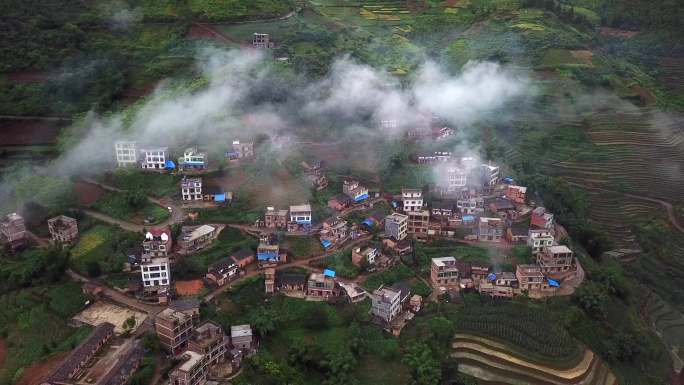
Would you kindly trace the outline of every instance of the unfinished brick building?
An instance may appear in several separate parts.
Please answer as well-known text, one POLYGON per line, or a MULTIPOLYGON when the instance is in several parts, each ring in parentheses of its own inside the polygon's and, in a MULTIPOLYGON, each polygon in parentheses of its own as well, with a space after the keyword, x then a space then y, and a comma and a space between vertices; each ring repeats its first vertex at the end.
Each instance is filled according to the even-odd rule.
POLYGON ((77 220, 73 218, 63 215, 52 218, 47 221, 49 232, 53 241, 53 242, 64 245, 71 244, 77 240, 78 236, 78 231, 77 220))
POLYGON ((0 240, 10 252, 15 252, 26 247, 28 243, 28 235, 26 231, 24 218, 14 212, 6 216, 4 220, 0 224, 0 240))

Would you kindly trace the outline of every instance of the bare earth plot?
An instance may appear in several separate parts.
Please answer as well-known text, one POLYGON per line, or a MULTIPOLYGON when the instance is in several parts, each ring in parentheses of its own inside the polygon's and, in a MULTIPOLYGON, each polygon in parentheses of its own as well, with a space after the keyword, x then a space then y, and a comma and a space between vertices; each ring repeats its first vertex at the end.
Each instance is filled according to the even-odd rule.
POLYGON ((123 325, 126 320, 133 316, 136 320, 136 324, 132 331, 135 331, 136 328, 144 322, 147 317, 145 313, 140 312, 102 301, 98 301, 85 309, 77 315, 73 317, 74 320, 95 326, 105 322, 109 322, 115 325, 115 333, 120 334, 124 332, 123 325))

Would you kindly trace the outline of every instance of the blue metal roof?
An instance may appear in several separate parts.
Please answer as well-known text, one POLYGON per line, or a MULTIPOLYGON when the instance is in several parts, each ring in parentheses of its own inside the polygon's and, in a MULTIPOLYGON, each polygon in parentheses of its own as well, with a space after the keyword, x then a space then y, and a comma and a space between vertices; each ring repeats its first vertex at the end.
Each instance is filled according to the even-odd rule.
POLYGON ((225 202, 226 198, 226 194, 224 193, 222 194, 216 194, 214 197, 214 201, 219 202, 225 202))
POLYGON ((552 287, 560 287, 560 283, 558 281, 548 278, 547 279, 548 284, 552 287))
POLYGON ((301 224, 310 225, 311 224, 311 220, 297 220, 296 222, 297 224, 301 224))
POLYGON ((331 246, 332 244, 332 242, 328 240, 321 240, 321 243, 324 248, 327 248, 331 246))
POLYGON ((278 260, 278 256, 276 253, 270 252, 262 252, 257 254, 257 258, 259 261, 270 260, 278 260))
POLYGON ((367 218, 361 223, 369 227, 371 227, 375 226, 375 221, 371 218, 367 218))
POLYGON ((515 181, 514 180, 511 176, 503 178, 503 183, 510 184, 511 184, 515 181))
POLYGON ((471 215, 464 215, 463 218, 464 221, 474 221, 475 217, 471 215))
POLYGON ((366 193, 359 196, 358 195, 355 199, 354 198, 355 202, 359 202, 369 198, 369 197, 368 193, 366 193))
POLYGON ((335 271, 329 269, 325 269, 323 273, 325 277, 335 277, 336 273, 335 271))
POLYGON ((167 160, 165 163, 165 168, 168 169, 175 169, 176 165, 175 164, 172 160, 167 160))
POLYGON ((496 274, 495 273, 491 273, 487 276, 487 280, 491 281, 495 281, 497 278, 496 274))

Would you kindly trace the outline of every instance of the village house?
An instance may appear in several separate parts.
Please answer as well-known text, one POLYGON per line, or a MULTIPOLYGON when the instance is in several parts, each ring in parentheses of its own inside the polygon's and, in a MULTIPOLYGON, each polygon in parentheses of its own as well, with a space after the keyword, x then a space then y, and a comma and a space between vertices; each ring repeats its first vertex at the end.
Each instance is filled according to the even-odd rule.
POLYGON ((253 335, 251 327, 249 324, 239 325, 231 326, 231 343, 234 348, 242 350, 251 350, 253 347, 253 335))
POLYGON ((440 176, 437 184, 442 195, 451 195, 459 193, 466 188, 468 180, 468 173, 466 169, 460 165, 455 163, 451 163, 438 169, 440 176))
POLYGON ((207 158, 207 154, 203 152, 199 152, 197 148, 191 147, 184 150, 183 156, 178 159, 178 167, 182 170, 203 170, 208 167, 207 158))
POLYGON ((270 40, 270 34, 266 33, 255 33, 257 32, 253 33, 253 37, 252 44, 253 48, 272 48, 274 47, 274 43, 270 40))
POLYGON ((529 240, 528 230, 527 226, 521 223, 517 224, 511 224, 507 227, 506 232, 506 238, 509 242, 514 243, 525 243, 529 240))
POLYGON ((408 216, 404 214, 395 213, 388 215, 385 219, 385 236, 393 238, 398 241, 405 239, 407 235, 408 231, 408 216))
POLYGON ((554 246, 545 247, 540 253, 537 253, 537 263, 540 267, 543 274, 552 275, 563 273, 573 270, 574 261, 573 252, 566 245, 558 245, 554 246))
POLYGON ((422 191, 419 189, 406 189, 402 189, 402 203, 403 211, 407 214, 411 212, 423 211, 423 202, 422 191))
POLYGON ((160 296, 160 301, 163 302, 166 300, 162 297, 165 297, 171 284, 171 273, 169 259, 168 257, 151 257, 143 261, 140 266, 142 284, 145 295, 156 295, 160 296))
POLYGON ((208 281, 212 282, 217 286, 223 286, 227 283, 239 276, 239 269, 237 264, 230 257, 226 257, 212 264, 208 267, 208 271, 205 277, 208 281))
POLYGON ((307 174, 307 176, 306 177, 312 187, 317 191, 321 191, 328 187, 329 182, 327 177, 325 175, 319 174, 318 175, 312 174, 307 174))
POLYGON ((266 228, 275 229, 283 229, 287 228, 288 218, 288 210, 277 210, 273 207, 267 207, 264 217, 264 224, 266 228))
POLYGON ((161 345, 168 351, 175 356, 184 351, 187 346, 188 341, 192 334, 193 328, 193 318, 181 312, 168 308, 160 312, 155 318, 155 330, 161 345))
POLYGON ((190 297, 186 298, 180 299, 170 301, 169 308, 177 312, 179 312, 191 318, 194 324, 198 323, 200 319, 200 300, 196 297, 190 297))
POLYGON ((417 239, 425 240, 428 236, 429 223, 430 215, 428 210, 422 210, 420 211, 412 211, 408 212, 408 218, 407 229, 408 233, 412 235, 417 239))
POLYGON ((328 199, 328 207, 336 211, 341 211, 351 206, 352 202, 353 202, 351 198, 345 194, 338 194, 328 199))
POLYGON ((371 231, 377 227, 380 228, 382 227, 385 219, 385 213, 381 210, 376 210, 363 220, 361 223, 362 226, 366 227, 367 230, 371 231))
POLYGON ((446 162, 451 161, 452 153, 448 151, 433 151, 435 152, 422 153, 418 153, 411 156, 411 159, 415 162, 419 164, 429 164, 442 162, 446 162))
POLYGON ((214 185, 210 185, 206 186, 202 185, 202 197, 203 201, 213 202, 217 204, 220 204, 232 201, 233 196, 232 192, 226 192, 222 187, 214 185))
POLYGON ((512 298, 514 295, 514 288, 509 286, 499 285, 492 282, 484 281, 479 284, 478 288, 478 292, 482 295, 488 295, 494 298, 512 298))
POLYGON ((515 203, 520 204, 525 204, 526 198, 526 192, 527 188, 525 187, 513 185, 508 185, 506 192, 506 197, 515 203))
POLYGON ((204 355, 188 350, 179 358, 183 361, 169 372, 169 385, 203 385, 207 382, 208 370, 207 360, 204 355))
POLYGON ((493 218, 481 217, 477 227, 475 228, 476 232, 475 234, 479 241, 492 242, 500 242, 503 235, 503 221, 499 218, 493 218))
POLYGON ((276 244, 274 245, 270 244, 260 243, 257 248, 257 259, 260 267, 264 267, 273 265, 281 262, 281 258, 279 246, 276 244))
POLYGON ((273 294, 275 291, 275 280, 276 272, 275 268, 268 268, 264 270, 265 286, 265 293, 268 294, 273 294))
POLYGON ((349 236, 348 222, 341 217, 332 217, 324 220, 320 234, 321 245, 326 249, 338 243, 344 242, 349 236))
POLYGON ((474 281, 478 282, 485 279, 489 274, 490 268, 487 264, 473 262, 468 263, 470 271, 470 276, 474 281))
POLYGON ((248 142, 242 143, 238 140, 234 140, 232 143, 232 149, 225 154, 228 160, 237 160, 246 158, 250 158, 254 157, 254 142, 248 142))
POLYGON ((342 290, 345 294, 345 296, 350 303, 357 303, 363 301, 367 296, 367 292, 353 282, 348 284, 340 282, 339 285, 342 290))
POLYGON ((81 375, 91 361, 109 341, 114 335, 115 326, 108 322, 103 322, 95 327, 87 339, 75 348, 68 356, 48 377, 41 385, 54 385, 69 384, 73 380, 81 375))
POLYGON ((359 181, 352 179, 345 179, 343 182, 343 193, 353 200, 356 203, 369 199, 368 190, 365 186, 361 185, 359 181))
POLYGON ((431 130, 431 135, 434 140, 438 141, 446 139, 454 135, 455 134, 455 130, 449 127, 445 126, 441 127, 433 127, 431 130))
POLYGON ((186 255, 196 252, 210 245, 220 233, 216 227, 204 224, 206 225, 194 226, 183 226, 181 229, 181 234, 178 241, 179 253, 186 255))
POLYGON ((544 207, 536 207, 533 211, 532 209, 530 226, 531 228, 540 229, 552 230, 554 223, 554 214, 548 213, 544 207))
POLYGON ((312 224, 312 212, 311 207, 307 202, 306 204, 296 205, 290 206, 289 213, 290 219, 287 226, 288 228, 288 232, 307 231, 309 230, 312 224))
POLYGON ((403 313, 405 305, 409 299, 410 295, 410 291, 406 287, 397 285, 390 287, 386 287, 383 285, 371 293, 371 313, 375 322, 381 325, 387 329, 391 327, 392 323, 403 313))
POLYGON ((308 278, 307 283, 306 295, 311 298, 321 298, 326 299, 339 296, 339 289, 335 277, 335 272, 327 269, 322 273, 311 273, 308 278))
POLYGON ((279 292, 292 295, 293 294, 304 296, 306 292, 307 274, 303 272, 291 271, 278 271, 276 274, 276 287, 279 292))
POLYGON ((131 377, 138 369, 145 354, 145 352, 141 341, 134 340, 128 349, 118 355, 118 359, 115 365, 97 382, 102 385, 126 385, 131 377))
POLYGON ((459 267, 456 259, 452 256, 448 257, 432 258, 431 263, 431 268, 430 277, 433 287, 458 288, 460 275, 459 267))
POLYGON ((253 250, 245 249, 241 249, 229 255, 231 259, 240 269, 244 269, 255 261, 255 254, 253 250))
POLYGON ((181 181, 181 193, 183 201, 199 201, 203 200, 202 187, 202 178, 188 178, 184 177, 181 181))
POLYGON ((450 201, 436 201, 432 203, 431 213, 434 218, 445 219, 454 217, 455 212, 454 208, 455 208, 454 202, 450 201))
POLYGON ((480 197, 473 197, 469 198, 457 199, 457 207, 460 211, 462 215, 471 215, 480 214, 484 213, 484 199, 480 197))
POLYGON ((496 198, 490 202, 488 206, 490 212, 496 215, 500 218, 504 220, 508 219, 512 220, 516 220, 518 215, 517 214, 516 208, 513 202, 507 199, 503 198, 496 198))
POLYGON ((167 257, 172 248, 172 243, 173 245, 170 228, 167 227, 163 228, 152 228, 145 234, 145 238, 142 243, 143 252, 141 257, 143 262, 154 257, 167 257))
POLYGON ((27 246, 28 244, 28 235, 26 230, 24 218, 16 213, 12 213, 7 215, 0 224, 0 230, 1 240, 8 251, 15 252, 27 246))
POLYGON ((115 144, 115 151, 117 166, 121 168, 126 167, 133 167, 137 166, 138 156, 137 158, 136 142, 132 141, 116 141, 115 144))
POLYGON ((528 236, 527 245, 531 248, 533 253, 535 254, 542 251, 544 248, 553 246, 554 242, 554 237, 549 230, 541 229, 529 229, 528 232, 528 236))
POLYGON ((145 169, 158 170, 163 170, 167 168, 168 147, 151 147, 151 148, 140 149, 141 168, 145 169))
POLYGON ((383 238, 383 247, 388 248, 386 249, 392 250, 398 255, 405 255, 409 254, 412 250, 411 242, 405 239, 401 240, 397 240, 392 237, 383 238))
POLYGON ((516 265, 516 277, 518 281, 518 285, 521 290, 532 291, 543 289, 547 287, 543 273, 538 265, 524 264, 516 265))
POLYGON ((63 215, 62 215, 47 220, 48 228, 52 241, 58 244, 66 245, 74 243, 78 237, 78 231, 77 220, 73 218, 63 215))
POLYGON ((518 281, 516 275, 512 272, 506 271, 504 272, 494 273, 494 281, 495 285, 500 286, 504 286, 516 288, 518 287, 518 281))
POLYGON ((489 164, 482 164, 481 167, 483 178, 482 178, 485 185, 490 187, 494 186, 498 183, 500 176, 500 171, 499 167, 489 164))
POLYGON ((352 249, 352 257, 351 255, 352 263, 356 266, 361 267, 364 263, 370 266, 375 265, 376 259, 380 257, 380 252, 378 248, 368 246, 364 247, 359 246, 352 249))

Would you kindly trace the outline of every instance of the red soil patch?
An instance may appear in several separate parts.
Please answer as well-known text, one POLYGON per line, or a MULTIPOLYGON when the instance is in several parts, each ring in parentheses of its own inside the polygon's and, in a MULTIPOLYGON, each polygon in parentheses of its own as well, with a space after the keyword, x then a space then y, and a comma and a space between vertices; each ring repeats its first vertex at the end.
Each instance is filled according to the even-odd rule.
POLYGON ((14 72, 6 74, 6 78, 9 82, 14 83, 39 83, 46 82, 50 77, 48 73, 39 71, 22 71, 20 72, 14 72))
POLYGON ((63 121, 55 120, 31 119, 0 119, 0 146, 10 146, 15 145, 20 146, 27 145, 54 144, 60 131, 67 123, 63 121))
POLYGON ((193 23, 188 33, 187 37, 191 39, 208 39, 224 43, 241 44, 229 36, 215 29, 210 25, 199 23, 193 23))
POLYGON ((654 103, 655 103, 656 99, 654 95, 647 89, 644 88, 639 85, 635 85, 631 87, 631 89, 638 94, 642 104, 645 105, 650 105, 654 103))
POLYGON ((198 279, 197 280, 183 281, 176 281, 175 285, 177 294, 181 296, 189 296, 198 295, 200 291, 204 288, 204 284, 202 280, 198 279))
POLYGON ((19 380, 15 385, 34 385, 39 384, 46 379, 46 378, 61 362, 70 352, 64 352, 55 355, 45 360, 25 368, 23 374, 19 380))
POLYGON ((84 206, 89 206, 93 204, 99 200, 105 193, 104 189, 96 185, 79 181, 75 183, 74 187, 74 191, 77 197, 79 205, 84 206))
POLYGON ((635 31, 632 31, 620 29, 605 27, 601 27, 600 30, 600 34, 604 36, 614 37, 627 38, 631 38, 637 34, 639 32, 635 31))

